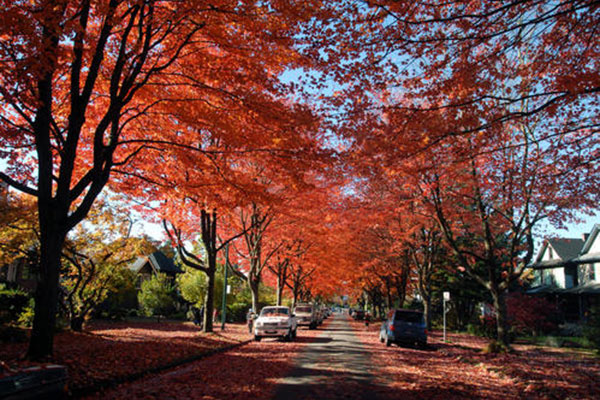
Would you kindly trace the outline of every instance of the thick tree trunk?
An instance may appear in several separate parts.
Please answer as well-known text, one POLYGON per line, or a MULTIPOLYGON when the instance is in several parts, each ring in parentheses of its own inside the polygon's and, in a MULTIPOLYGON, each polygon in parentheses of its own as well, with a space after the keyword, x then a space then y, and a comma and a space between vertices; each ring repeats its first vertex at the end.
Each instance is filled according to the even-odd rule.
POLYGON ((70 319, 70 326, 71 330, 77 332, 81 332, 83 327, 84 321, 84 317, 82 316, 77 316, 70 319))
POLYGON ((255 279, 249 278, 248 282, 251 291, 252 299, 252 308, 255 313, 257 313, 261 311, 258 309, 259 305, 259 281, 255 279))
POLYGON ((203 332, 213 332, 213 324, 214 302, 215 270, 216 272, 216 254, 212 256, 209 254, 209 267, 206 272, 207 280, 207 289, 205 297, 204 305, 203 326, 203 332))
POLYGON ((295 309, 296 305, 298 301, 298 297, 299 291, 297 286, 294 286, 293 292, 292 309, 295 309))
POLYGON ((430 296, 422 296, 423 298, 424 316, 427 330, 431 330, 431 300, 430 296))
POLYGON ((282 304, 282 300, 284 285, 278 279, 277 288, 277 295, 276 304, 277 306, 281 306, 282 304))
POLYGON ((508 335, 507 312, 505 298, 505 293, 501 291, 493 291, 491 292, 493 300, 496 314, 497 337, 497 341, 507 347, 509 347, 510 343, 508 335))
POLYGON ((49 232, 42 227, 42 234, 40 246, 40 268, 35 297, 34 317, 29 346, 27 354, 27 358, 31 360, 40 360, 52 355, 53 347, 53 341, 55 329, 58 304, 59 286, 59 277, 61 256, 61 252, 64 241, 64 235, 53 233, 44 233, 43 231, 49 232))

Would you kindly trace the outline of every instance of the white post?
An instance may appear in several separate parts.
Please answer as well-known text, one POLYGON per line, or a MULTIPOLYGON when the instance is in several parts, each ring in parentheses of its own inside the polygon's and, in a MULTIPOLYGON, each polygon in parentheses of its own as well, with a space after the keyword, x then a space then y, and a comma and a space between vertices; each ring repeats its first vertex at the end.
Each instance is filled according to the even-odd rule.
POLYGON ((446 302, 450 300, 450 293, 448 292, 443 292, 443 341, 446 342, 446 313, 447 311, 446 306, 446 302))

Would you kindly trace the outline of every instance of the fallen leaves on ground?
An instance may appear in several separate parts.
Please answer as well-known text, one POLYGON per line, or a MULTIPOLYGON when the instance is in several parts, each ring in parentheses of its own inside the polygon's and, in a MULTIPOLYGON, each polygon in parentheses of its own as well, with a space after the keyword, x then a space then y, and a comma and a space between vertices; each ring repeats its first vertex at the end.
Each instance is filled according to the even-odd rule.
POLYGON ((304 346, 320 334, 321 330, 298 329, 296 339, 291 342, 285 342, 278 339, 264 339, 260 342, 253 342, 161 373, 148 376, 134 382, 120 385, 115 388, 101 392, 89 397, 91 399, 139 399, 166 398, 199 399, 270 399, 280 377, 284 377, 293 367, 295 360, 304 346))
POLYGON ((600 398, 600 360, 592 354, 570 350, 531 346, 515 345, 512 353, 493 355, 480 352, 487 343, 486 339, 464 334, 448 334, 448 343, 444 343, 440 331, 429 332, 429 347, 424 350, 394 345, 387 347, 379 341, 379 323, 372 324, 368 327, 357 321, 351 321, 352 327, 371 354, 373 370, 380 392, 378 396, 382 398, 423 399, 474 398, 497 399, 585 399, 600 398))
MULTIPOLYGON (((197 327, 190 323, 174 322, 167 321, 160 323, 141 321, 134 322, 93 322, 85 332, 64 331, 55 336, 53 363, 68 366, 69 387, 74 390, 91 386, 100 382, 124 377, 160 367, 250 339, 244 324, 228 324, 223 332, 218 326, 213 333, 204 333, 197 327)), ((27 342, 0 346, 0 358, 10 369, 21 368, 37 364, 21 360, 27 349, 27 342)))

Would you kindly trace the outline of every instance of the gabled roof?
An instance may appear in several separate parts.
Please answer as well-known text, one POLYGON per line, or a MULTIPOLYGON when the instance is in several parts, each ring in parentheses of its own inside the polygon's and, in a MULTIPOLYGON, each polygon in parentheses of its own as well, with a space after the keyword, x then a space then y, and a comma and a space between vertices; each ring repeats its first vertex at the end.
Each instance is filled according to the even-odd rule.
POLYGON ((148 256, 144 256, 140 257, 131 265, 130 269, 136 273, 140 271, 146 264, 146 263, 150 263, 151 267, 157 272, 161 272, 171 274, 183 272, 174 264, 172 260, 167 257, 160 251, 156 251, 148 256))
POLYGON ((548 241, 553 249, 562 260, 566 261, 576 257, 580 254, 581 249, 583 248, 584 242, 582 239, 576 238, 560 238, 558 239, 549 239, 548 241))
POLYGON ((600 232, 600 224, 595 224, 585 242, 581 250, 581 254, 584 255, 589 252, 590 249, 597 237, 600 232))
POLYGON ((558 267, 569 262, 578 256, 584 244, 583 239, 571 238, 557 238, 555 239, 549 239, 545 240, 534 262, 531 266, 534 268, 547 268, 558 267), (552 248, 558 257, 550 260, 543 260, 541 259, 548 246, 552 248))

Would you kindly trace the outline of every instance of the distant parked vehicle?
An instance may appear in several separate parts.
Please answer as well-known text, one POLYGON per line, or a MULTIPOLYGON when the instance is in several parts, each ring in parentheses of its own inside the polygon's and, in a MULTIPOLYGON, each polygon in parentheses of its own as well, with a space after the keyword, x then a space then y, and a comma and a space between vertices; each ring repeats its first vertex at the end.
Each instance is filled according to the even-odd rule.
POLYGON ((299 326, 307 326, 311 329, 316 329, 318 322, 318 318, 316 308, 311 304, 299 304, 294 308, 294 313, 296 317, 298 327, 299 326))
POLYGON ((352 317, 356 320, 363 320, 365 316, 365 312, 362 310, 354 310, 352 317))
POLYGON ((288 307, 278 306, 271 306, 262 308, 260 315, 256 320, 254 326, 254 337, 256 341, 260 341, 264 337, 280 337, 285 340, 290 341, 296 337, 297 325, 295 316, 288 307))
POLYGON ((412 310, 396 309, 389 312, 381 327, 379 339, 389 347, 392 343, 401 344, 416 344, 420 347, 425 347, 427 343, 427 331, 424 316, 422 312, 412 310))

